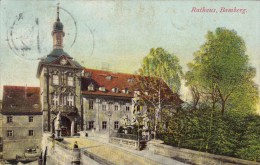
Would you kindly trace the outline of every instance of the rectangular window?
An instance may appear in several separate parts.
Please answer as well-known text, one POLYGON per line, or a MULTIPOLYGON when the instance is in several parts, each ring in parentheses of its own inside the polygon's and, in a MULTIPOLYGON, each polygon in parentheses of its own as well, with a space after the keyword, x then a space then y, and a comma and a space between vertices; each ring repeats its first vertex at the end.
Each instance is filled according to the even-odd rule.
POLYGON ((34 136, 34 131, 33 130, 29 130, 28 132, 28 136, 34 136))
POLYGON ((105 111, 106 111, 106 105, 102 105, 102 110, 105 111))
POLYGON ((7 116, 7 123, 12 123, 13 121, 13 120, 12 116, 7 116))
POLYGON ((68 100, 67 99, 68 102, 69 107, 70 106, 74 106, 74 96, 70 94, 67 98, 68 100))
POLYGON ((114 129, 118 129, 119 127, 119 123, 120 122, 116 121, 114 123, 114 129))
POLYGON ((57 94, 53 94, 52 97, 52 105, 56 105, 55 106, 59 105, 59 96, 57 94))
POLYGON ((113 103, 111 101, 108 105, 108 109, 111 110, 113 110, 113 103))
POLYGON ((12 130, 7 130, 7 137, 13 137, 14 135, 14 131, 12 130))
POLYGON ((88 129, 90 130, 94 128, 94 121, 89 121, 88 124, 88 129))
POLYGON ((130 110, 130 106, 126 105, 126 111, 129 111, 130 110))
POLYGON ((53 84, 54 85, 59 85, 59 76, 58 75, 54 75, 52 76, 53 84))
POLYGON ((115 111, 119 110, 118 109, 118 105, 115 105, 115 111))
POLYGON ((102 129, 107 129, 107 123, 108 122, 104 121, 102 123, 102 129))
POLYGON ((94 109, 94 101, 93 100, 89 100, 89 109, 92 110, 94 109))
POLYGON ((74 80, 72 76, 68 76, 67 81, 68 86, 74 86, 74 80))
POLYGON ((67 96, 65 95, 61 95, 60 98, 60 102, 61 104, 59 105, 65 105, 65 107, 68 103, 67 96))
POLYGON ((33 122, 33 116, 29 116, 29 122, 33 122))

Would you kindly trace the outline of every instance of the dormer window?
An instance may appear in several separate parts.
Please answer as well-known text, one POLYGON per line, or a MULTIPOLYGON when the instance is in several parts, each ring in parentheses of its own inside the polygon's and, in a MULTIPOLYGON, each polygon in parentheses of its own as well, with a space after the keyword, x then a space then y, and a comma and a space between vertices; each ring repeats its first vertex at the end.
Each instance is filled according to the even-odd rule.
POLYGON ((74 86, 74 80, 72 76, 68 76, 67 81, 67 85, 70 86, 74 86))
POLYGON ((106 91, 105 87, 99 87, 99 91, 105 92, 106 91))
POLYGON ((134 78, 129 78, 128 81, 129 82, 131 83, 134 82, 134 78))
POLYGON ((55 73, 52 77, 53 85, 59 85, 59 76, 56 74, 55 73))
POLYGON ((107 81, 108 80, 112 80, 112 76, 106 76, 107 81))
POLYGON ((122 89, 122 93, 128 94, 129 92, 129 91, 126 87, 123 91, 122 89))
POLYGON ((112 88, 112 92, 117 93, 119 92, 119 89, 115 87, 116 88, 112 88))
POLYGON ((140 91, 134 91, 134 97, 138 97, 140 95, 140 91))
POLYGON ((94 85, 91 83, 88 87, 88 91, 94 91, 94 85))

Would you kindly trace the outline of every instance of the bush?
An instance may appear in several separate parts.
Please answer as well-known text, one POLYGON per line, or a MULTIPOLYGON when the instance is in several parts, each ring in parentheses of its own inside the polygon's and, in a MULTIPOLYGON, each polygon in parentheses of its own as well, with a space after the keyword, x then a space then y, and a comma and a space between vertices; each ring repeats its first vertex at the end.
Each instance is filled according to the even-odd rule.
POLYGON ((162 140, 167 144, 174 146, 191 149, 199 151, 207 152, 220 155, 224 155, 255 161, 260 161, 260 116, 251 114, 249 115, 242 115, 227 113, 223 116, 221 115, 219 111, 214 111, 210 109, 200 109, 200 110, 181 112, 173 117, 170 123, 170 129, 168 134, 171 134, 171 137, 166 134, 164 136, 158 137, 162 140))

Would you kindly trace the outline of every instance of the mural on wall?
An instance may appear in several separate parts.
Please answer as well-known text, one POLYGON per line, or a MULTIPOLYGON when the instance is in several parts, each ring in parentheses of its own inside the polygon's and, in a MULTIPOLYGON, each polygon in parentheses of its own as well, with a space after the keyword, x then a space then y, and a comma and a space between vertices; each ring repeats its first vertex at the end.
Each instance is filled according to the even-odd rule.
MULTIPOLYGON (((47 147, 40 144, 45 134, 53 136, 52 146, 48 150, 55 148, 55 142, 78 148, 93 146, 89 141, 105 138, 109 144, 98 149, 89 150, 90 154, 106 157, 105 148, 114 147, 120 138, 133 140, 133 153, 138 153, 134 149, 142 150, 152 141, 159 145, 164 145, 237 158, 238 162, 244 160, 260 163, 260 108, 259 97, 260 71, 259 46, 260 40, 259 25, 260 2, 256 1, 158 1, 44 1, 33 1, 1 0, 0 5, 0 58, 0 82, 1 112, 0 151, 2 160, 27 160, 23 153, 28 149, 35 151, 35 160, 45 155, 47 147), (77 143, 74 136, 84 136, 83 140, 78 138, 77 143), (19 139, 23 139, 26 143, 18 143, 19 139), (10 154, 12 147, 17 153, 10 154), (21 127, 27 123, 29 128, 21 127)), ((148 155, 149 161, 163 162, 172 164, 170 158, 175 156, 162 154, 156 158, 148 155)), ((142 164, 142 158, 128 157, 118 150, 110 149, 115 151, 119 157, 142 164)), ((174 164, 194 163, 193 158, 176 157, 174 164)), ((111 162, 115 164, 123 163, 111 158, 111 162)), ((102 144, 96 140, 93 144, 102 144)))

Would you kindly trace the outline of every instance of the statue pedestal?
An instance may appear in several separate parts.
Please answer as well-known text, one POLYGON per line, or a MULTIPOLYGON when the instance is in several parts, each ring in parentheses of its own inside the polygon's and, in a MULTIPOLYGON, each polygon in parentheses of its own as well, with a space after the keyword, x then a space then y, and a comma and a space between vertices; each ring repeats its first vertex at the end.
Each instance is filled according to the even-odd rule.
POLYGON ((61 130, 55 130, 55 138, 54 139, 58 141, 63 141, 63 138, 61 136, 61 130))

